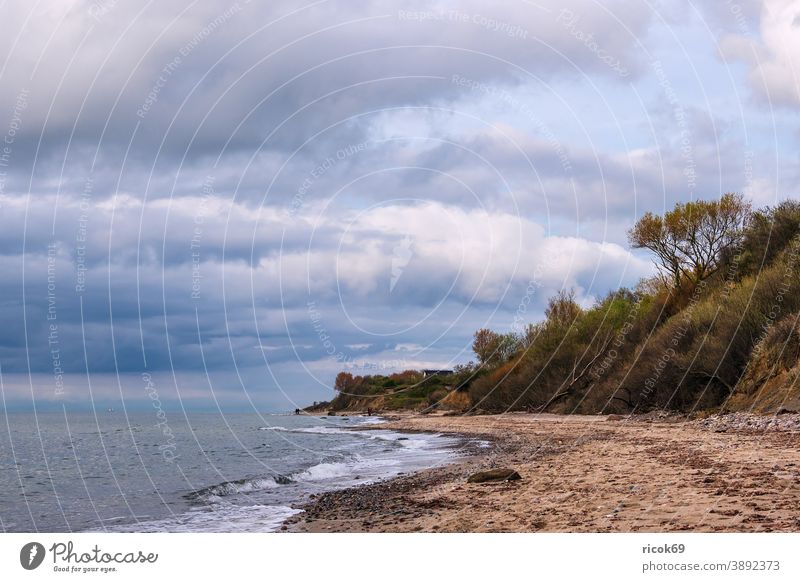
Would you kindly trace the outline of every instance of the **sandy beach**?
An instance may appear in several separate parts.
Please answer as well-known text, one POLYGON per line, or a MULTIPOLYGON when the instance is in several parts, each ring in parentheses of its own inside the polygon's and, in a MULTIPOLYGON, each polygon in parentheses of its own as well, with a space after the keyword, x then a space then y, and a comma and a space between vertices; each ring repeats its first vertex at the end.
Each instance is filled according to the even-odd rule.
POLYGON ((490 447, 469 449, 453 464, 365 486, 318 495, 283 527, 286 532, 663 532, 668 531, 743 532, 800 531, 800 417, 786 414, 776 418, 736 416, 689 421, 677 418, 627 420, 617 417, 514 414, 491 416, 407 416, 379 426, 383 429, 459 434, 488 440, 490 447), (494 468, 512 468, 519 472, 521 480, 478 484, 466 483, 473 472, 494 468))

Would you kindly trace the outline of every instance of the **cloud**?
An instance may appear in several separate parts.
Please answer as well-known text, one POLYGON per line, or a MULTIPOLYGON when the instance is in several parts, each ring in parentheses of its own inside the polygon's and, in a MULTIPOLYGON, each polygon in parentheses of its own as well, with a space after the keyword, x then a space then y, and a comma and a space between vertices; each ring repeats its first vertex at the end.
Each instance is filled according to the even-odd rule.
POLYGON ((324 213, 300 214, 287 224, 274 209, 252 214, 242 205, 185 199, 174 203, 156 199, 143 206, 124 199, 120 205, 61 206, 52 235, 45 227, 52 224, 53 199, 28 197, 23 207, 28 218, 8 213, 8 226, 27 224, 33 234, 25 239, 22 230, 10 231, 9 240, 26 239, 25 253, 2 258, 7 272, 25 272, 24 287, 14 278, 2 283, 9 308, 4 314, 8 324, 0 335, 5 351, 6 371, 22 371, 29 365, 39 373, 53 367, 48 328, 55 325, 57 346, 70 372, 172 368, 193 369, 245 366, 297 357, 312 359, 325 356, 307 307, 310 303, 325 311, 325 324, 347 353, 392 350, 421 343, 401 340, 425 322, 446 327, 456 318, 477 326, 480 322, 468 311, 476 305, 482 318, 487 310, 514 311, 531 280, 547 289, 575 286, 587 297, 619 284, 629 284, 649 272, 649 265, 615 244, 593 242, 573 237, 548 236, 537 222, 506 213, 431 202, 376 205, 362 210, 333 206, 324 213), (411 252, 400 270, 392 271, 397 246, 403 239, 412 241, 411 252), (288 334, 293 349, 253 350, 253 346, 281 346, 288 334), (23 335, 23 313, 14 309, 24 301, 26 331, 23 335))
POLYGON ((702 14, 714 29, 705 45, 695 39, 706 23, 683 3, 564 1, 313 2, 163 2, 156 4, 86 0, 7 6, 0 27, 0 221, 0 360, 9 398, 30 398, 30 380, 49 397, 57 368, 69 376, 70 398, 88 399, 87 373, 104 396, 113 399, 119 373, 125 396, 141 394, 139 374, 148 370, 186 390, 192 401, 246 402, 250 395, 271 406, 288 399, 328 396, 331 378, 341 369, 385 370, 452 365, 470 359, 471 334, 480 326, 507 329, 521 309, 530 322, 539 319, 549 294, 574 286, 583 305, 652 271, 648 260, 627 250, 625 232, 643 210, 659 211, 689 197, 714 197, 727 190, 747 190, 762 204, 796 193, 798 165, 791 117, 729 101, 740 83, 715 56, 717 36, 727 59, 742 60, 776 103, 793 105, 792 3, 740 1, 735 6, 704 2, 702 14), (696 42, 685 53, 681 35, 696 42))
POLYGON ((30 103, 18 141, 18 149, 62 156, 83 143, 121 161, 123 157, 151 161, 153 156, 170 159, 235 150, 295 146, 315 133, 348 117, 389 107, 423 104, 452 97, 458 90, 448 79, 457 72, 485 82, 515 83, 524 78, 548 79, 592 73, 612 75, 607 65, 560 24, 565 10, 598 45, 624 58, 633 71, 637 62, 629 50, 646 33, 653 14, 645 7, 632 7, 618 1, 602 8, 587 0, 538 4, 503 2, 489 6, 477 1, 402 4, 378 0, 368 3, 319 2, 300 7, 290 2, 252 3, 248 2, 191 4, 169 1, 146 7, 120 2, 78 2, 68 9, 59 4, 9 7, 0 28, 5 58, 0 105, 9 109, 20 91, 27 90, 30 103), (509 35, 512 25, 521 34, 509 35))
POLYGON ((723 35, 720 41, 720 50, 724 58, 745 62, 749 69, 748 78, 750 86, 755 95, 764 102, 777 106, 796 107, 800 102, 800 69, 798 59, 800 52, 800 41, 797 36, 800 25, 800 2, 796 0, 764 0, 760 4, 761 12, 759 16, 753 15, 752 3, 744 3, 745 9, 732 10, 733 31, 723 35))

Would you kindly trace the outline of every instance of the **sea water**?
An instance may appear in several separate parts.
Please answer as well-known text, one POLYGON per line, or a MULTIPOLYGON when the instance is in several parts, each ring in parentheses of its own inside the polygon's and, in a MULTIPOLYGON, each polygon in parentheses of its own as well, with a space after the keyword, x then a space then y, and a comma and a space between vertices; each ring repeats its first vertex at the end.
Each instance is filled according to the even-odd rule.
POLYGON ((458 455, 462 439, 441 435, 400 433, 387 430, 366 430, 366 426, 382 422, 378 417, 317 417, 286 415, 191 413, 171 416, 167 426, 148 412, 127 413, 119 412, 75 413, 62 411, 43 413, 7 413, 0 415, 0 529, 9 532, 122 531, 150 532, 155 531, 276 531, 285 519, 299 511, 295 506, 317 493, 376 481, 449 462, 458 455))

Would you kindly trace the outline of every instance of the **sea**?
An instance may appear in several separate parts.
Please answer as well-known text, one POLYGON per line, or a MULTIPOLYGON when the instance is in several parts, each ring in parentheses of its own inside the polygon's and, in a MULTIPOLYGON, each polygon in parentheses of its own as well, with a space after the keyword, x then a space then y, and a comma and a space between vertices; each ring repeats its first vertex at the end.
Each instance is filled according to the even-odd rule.
POLYGON ((118 411, 76 413, 63 411, 40 413, 9 412, 0 414, 0 530, 8 532, 66 532, 89 531, 147 532, 252 532, 275 531, 313 494, 387 479, 401 474, 450 463, 461 455, 466 439, 434 434, 412 434, 380 429, 382 418, 366 416, 324 417, 246 413, 190 413, 158 417, 152 412, 127 413, 118 411))

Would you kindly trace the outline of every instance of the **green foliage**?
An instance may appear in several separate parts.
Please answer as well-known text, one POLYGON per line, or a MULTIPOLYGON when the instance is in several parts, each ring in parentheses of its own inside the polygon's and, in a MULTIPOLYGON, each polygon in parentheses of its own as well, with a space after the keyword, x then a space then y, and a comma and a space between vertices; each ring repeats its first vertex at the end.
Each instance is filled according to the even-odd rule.
POLYGON ((482 366, 493 366, 508 360, 518 348, 519 339, 513 333, 505 334, 500 334, 484 328, 474 333, 473 350, 482 366))
POLYGON ((529 324, 522 333, 500 333, 484 328, 475 333, 473 347, 479 362, 456 366, 453 376, 423 378, 420 372, 409 371, 387 377, 339 375, 335 386, 340 393, 331 405, 344 406, 365 393, 384 398, 389 409, 424 408, 437 404, 454 388, 470 401, 472 409, 493 412, 524 410, 590 413, 644 411, 661 407, 685 411, 723 407, 739 386, 738 395, 756 395, 773 364, 792 371, 797 364, 800 303, 800 202, 790 201, 752 213, 740 195, 725 195, 718 201, 680 204, 662 217, 646 215, 630 233, 633 244, 653 251, 664 276, 642 281, 635 290, 619 289, 584 310, 576 301, 574 291, 562 290, 548 302, 545 321, 529 324))
MULTIPOLYGON (((768 207, 754 213, 750 222, 745 231, 740 255, 738 256, 740 272, 742 276, 755 274, 765 267, 769 266, 790 244, 800 233, 800 202, 792 200, 787 200, 775 207, 768 207)), ((730 253, 726 258, 730 264, 738 259, 735 253, 730 253)))
POLYGON ((546 321, 548 325, 562 328, 566 328, 574 324, 582 312, 580 307, 575 300, 575 292, 571 289, 568 291, 562 289, 553 297, 549 301, 545 313, 546 321))
POLYGON ((750 216, 750 206, 741 195, 729 193, 714 201, 696 201, 676 204, 674 208, 662 217, 647 212, 628 233, 632 247, 649 249, 656 258, 656 263, 664 278, 670 281, 674 288, 679 288, 687 283, 693 285, 705 280, 716 273, 728 252, 739 244, 750 216))
POLYGON ((669 408, 686 411, 719 406, 731 395, 744 373, 756 345, 772 326, 800 307, 800 275, 796 253, 788 250, 770 266, 756 276, 749 276, 738 285, 697 293, 698 299, 657 328, 650 339, 639 348, 622 373, 611 380, 617 387, 614 396, 636 409, 669 408))
POLYGON ((473 362, 465 364, 456 365, 454 369, 454 373, 451 381, 456 390, 464 392, 468 390, 471 384, 476 380, 488 373, 488 369, 473 362))
POLYGON ((800 203, 791 201, 750 214, 749 206, 740 196, 726 195, 718 201, 680 204, 662 217, 647 214, 631 232, 632 244, 653 250, 664 277, 641 282, 635 291, 622 290, 607 296, 590 309, 581 310, 571 293, 561 292, 549 302, 545 321, 530 326, 509 357, 483 360, 484 375, 473 379, 468 389, 475 408, 496 412, 508 410, 544 410, 593 413, 669 408, 681 410, 722 406, 741 380, 757 344, 774 325, 783 330, 781 321, 800 306, 800 203))
POLYGON ((427 406, 433 392, 444 390, 443 386, 448 385, 450 378, 442 376, 432 376, 425 379, 420 371, 408 370, 387 376, 381 375, 373 375, 355 376, 348 372, 342 372, 337 375, 335 387, 339 393, 330 403, 328 408, 337 411, 355 408, 359 409, 374 408, 377 401, 384 402, 387 409, 394 410, 422 408, 427 406))
POLYGON ((626 345, 625 337, 618 332, 624 328, 628 334, 636 315, 641 310, 642 296, 627 290, 622 290, 611 294, 589 310, 583 310, 575 303, 573 292, 561 292, 550 301, 547 312, 548 318, 528 331, 532 341, 513 358, 498 366, 470 386, 470 395, 476 407, 488 411, 521 410, 543 410, 555 405, 562 406, 567 402, 579 400, 582 393, 602 372, 601 361, 610 351, 626 345))

